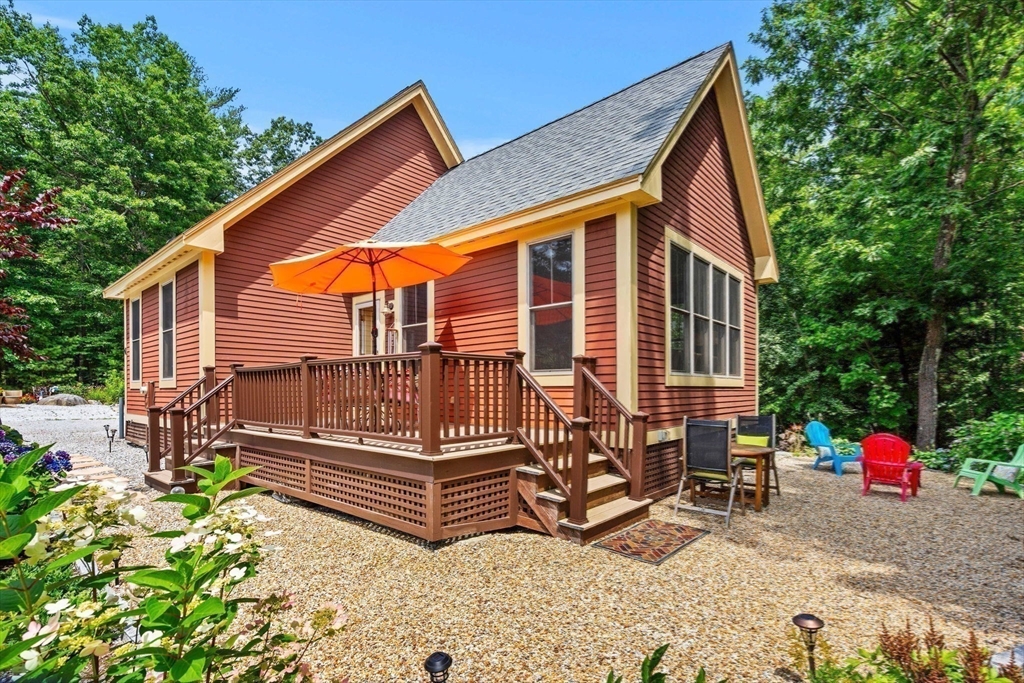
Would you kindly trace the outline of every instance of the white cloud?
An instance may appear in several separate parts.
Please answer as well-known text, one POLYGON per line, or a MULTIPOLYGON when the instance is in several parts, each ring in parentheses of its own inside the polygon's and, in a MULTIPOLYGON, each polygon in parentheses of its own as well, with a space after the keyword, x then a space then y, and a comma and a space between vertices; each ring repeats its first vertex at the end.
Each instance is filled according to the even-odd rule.
POLYGON ((468 159, 478 155, 508 141, 506 138, 475 138, 458 141, 458 145, 464 157, 468 159))
POLYGON ((32 18, 33 23, 40 25, 48 23, 60 29, 73 30, 78 29, 78 24, 75 20, 49 15, 33 13, 32 18))

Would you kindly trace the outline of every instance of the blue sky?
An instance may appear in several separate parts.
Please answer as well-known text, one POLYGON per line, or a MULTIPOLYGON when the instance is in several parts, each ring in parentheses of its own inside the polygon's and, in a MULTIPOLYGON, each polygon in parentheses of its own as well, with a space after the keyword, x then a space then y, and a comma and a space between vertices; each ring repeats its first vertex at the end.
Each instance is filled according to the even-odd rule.
POLYGON ((16 2, 16 8, 70 32, 82 13, 99 22, 129 24, 154 14, 161 29, 184 47, 206 71, 210 85, 240 88, 238 101, 247 107, 246 121, 258 129, 279 114, 311 123, 322 136, 330 136, 411 83, 423 79, 466 157, 519 135, 704 50, 732 39, 741 62, 756 50, 747 42, 767 2, 748 0, 689 2, 488 3, 480 2, 341 3, 329 2, 123 2, 41 0, 16 2))

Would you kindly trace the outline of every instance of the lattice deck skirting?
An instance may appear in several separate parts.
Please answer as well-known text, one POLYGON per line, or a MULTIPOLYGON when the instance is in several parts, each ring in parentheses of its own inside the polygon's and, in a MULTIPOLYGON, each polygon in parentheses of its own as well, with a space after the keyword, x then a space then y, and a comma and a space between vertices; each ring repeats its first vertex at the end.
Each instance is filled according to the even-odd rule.
POLYGON ((144 447, 147 442, 147 425, 143 423, 126 420, 125 425, 125 436, 126 440, 135 445, 144 447))
POLYGON ((646 496, 653 499, 658 499, 676 492, 682 472, 682 465, 680 459, 679 440, 647 445, 644 487, 646 496))
POLYGON ((238 451, 239 465, 261 468, 241 481, 265 487, 319 504, 432 541, 515 526, 519 513, 514 468, 508 468, 439 481, 399 472, 385 472, 242 444, 238 451))

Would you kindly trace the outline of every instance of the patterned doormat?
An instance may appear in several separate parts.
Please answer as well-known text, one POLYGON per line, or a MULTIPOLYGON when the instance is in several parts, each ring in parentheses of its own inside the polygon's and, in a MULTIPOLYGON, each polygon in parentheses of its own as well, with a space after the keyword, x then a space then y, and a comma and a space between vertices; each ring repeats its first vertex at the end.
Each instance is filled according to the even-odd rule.
POLYGON ((615 535, 597 542, 595 546, 650 564, 659 565, 677 552, 710 532, 701 529, 654 519, 650 519, 633 526, 615 535))

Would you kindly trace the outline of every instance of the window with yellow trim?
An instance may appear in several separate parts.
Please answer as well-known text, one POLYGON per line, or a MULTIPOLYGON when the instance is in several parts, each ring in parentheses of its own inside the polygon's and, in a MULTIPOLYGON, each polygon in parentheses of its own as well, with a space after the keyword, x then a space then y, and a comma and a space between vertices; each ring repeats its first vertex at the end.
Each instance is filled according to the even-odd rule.
POLYGON ((741 375, 741 321, 742 291, 740 280, 693 252, 675 243, 670 243, 668 288, 669 306, 669 360, 671 374, 707 376, 737 377, 741 375))
POLYGON ((130 362, 130 381, 134 383, 141 383, 142 375, 141 342, 141 298, 135 298, 130 300, 129 309, 129 314, 130 344, 129 348, 130 362))
POLYGON ((175 318, 175 304, 174 281, 172 280, 160 286, 160 329, 161 359, 160 379, 175 379, 175 346, 174 342, 175 318))

